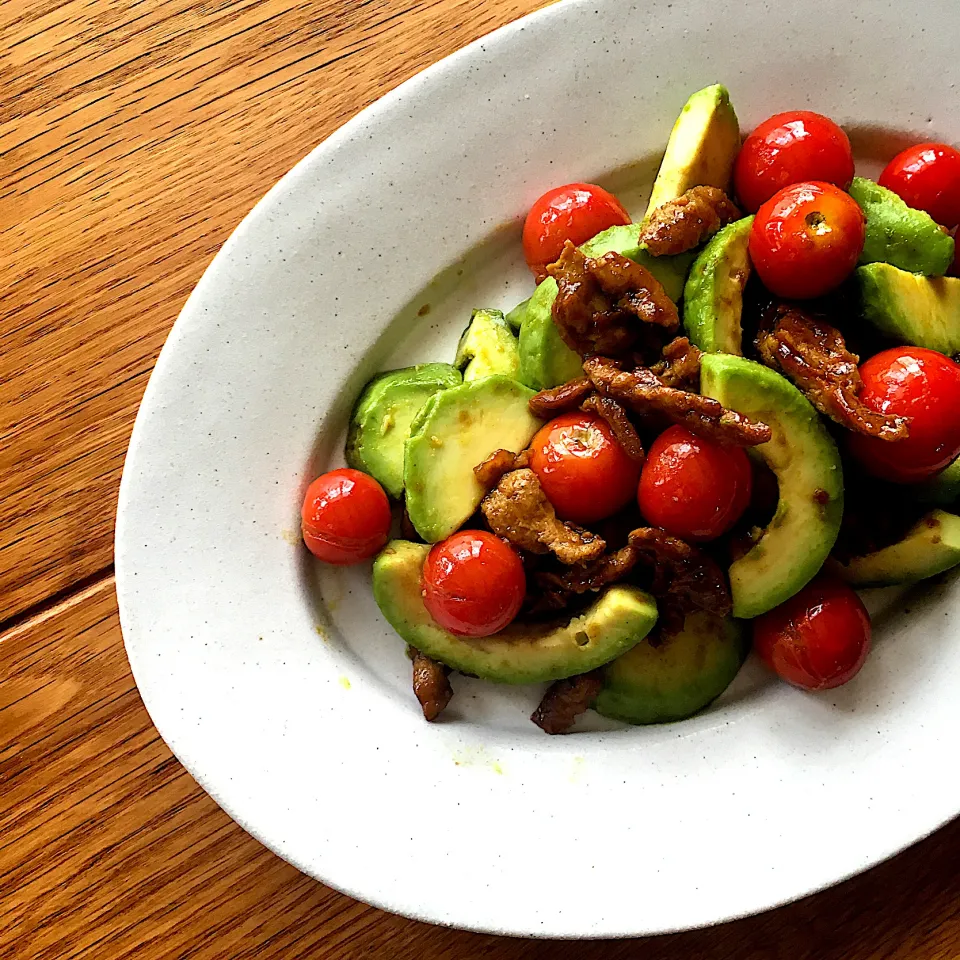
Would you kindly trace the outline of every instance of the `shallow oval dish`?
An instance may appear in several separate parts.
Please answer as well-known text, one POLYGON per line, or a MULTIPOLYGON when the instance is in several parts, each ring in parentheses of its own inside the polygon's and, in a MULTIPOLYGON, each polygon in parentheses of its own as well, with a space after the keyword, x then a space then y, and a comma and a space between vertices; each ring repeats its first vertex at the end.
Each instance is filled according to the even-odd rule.
POLYGON ((199 782, 243 827, 300 869, 356 897, 405 915, 484 931, 552 937, 621 937, 699 926, 772 907, 857 873, 925 835, 960 811, 960 775, 953 756, 960 719, 957 591, 949 580, 876 604, 876 651, 859 676, 842 690, 814 697, 773 682, 749 662, 731 689, 705 712, 681 724, 631 729, 594 717, 575 735, 549 739, 527 721, 540 690, 496 687, 463 678, 444 722, 426 725, 413 698, 403 644, 376 612, 368 569, 319 569, 298 543, 298 506, 307 480, 341 458, 350 405, 373 372, 425 360, 453 360, 457 337, 476 306, 507 310, 531 293, 520 250, 518 218, 545 187, 597 178, 640 214, 648 187, 675 115, 690 92, 717 80, 728 85, 745 130, 776 110, 809 105, 847 126, 871 176, 902 142, 883 128, 895 126, 914 140, 960 140, 954 87, 960 80, 955 44, 960 15, 954 0, 932 0, 903 17, 901 6, 873 4, 868 17, 833 0, 626 3, 570 0, 494 33, 397 89, 332 136, 271 190, 228 241, 190 297, 158 361, 137 420, 122 483, 116 538, 117 582, 125 644, 144 701, 163 737, 199 782), (536 882, 563 850, 564 883, 536 882))

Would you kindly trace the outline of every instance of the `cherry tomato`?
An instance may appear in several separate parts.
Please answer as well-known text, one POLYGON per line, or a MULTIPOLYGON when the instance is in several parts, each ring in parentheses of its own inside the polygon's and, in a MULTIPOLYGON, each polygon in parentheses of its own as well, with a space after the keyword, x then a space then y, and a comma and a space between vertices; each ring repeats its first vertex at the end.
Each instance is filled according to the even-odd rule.
POLYGON ((870 358, 859 367, 863 385, 860 396, 866 406, 879 412, 909 417, 909 436, 903 440, 889 441, 852 433, 848 438, 850 450, 870 473, 882 479, 900 483, 918 482, 935 474, 960 454, 960 366, 946 356, 929 349, 913 347, 898 347, 886 350, 870 358))
POLYGON ((729 530, 744 512, 751 499, 752 475, 750 460, 741 448, 723 446, 695 435, 678 424, 669 428, 654 441, 643 467, 638 492, 638 501, 641 512, 648 522, 679 538, 696 542, 714 539, 729 530))
POLYGON ((804 182, 784 188, 763 204, 756 215, 749 241, 750 256, 760 278, 769 290, 779 296, 792 299, 804 299, 820 296, 837 287, 853 270, 862 251, 865 237, 865 217, 859 205, 847 194, 832 184, 821 182, 804 182))
POLYGON ((327 473, 314 480, 307 489, 301 511, 303 539, 309 550, 320 559, 331 564, 346 565, 362 562, 377 553, 388 539, 391 523, 391 513, 388 498, 379 483, 368 475, 350 468, 342 468, 327 473))
POLYGON ((780 189, 797 182, 808 181, 828 182, 846 190, 854 176, 854 163, 850 142, 843 130, 829 118, 810 111, 794 111, 775 115, 760 124, 744 141, 735 163, 734 182, 737 196, 748 212, 755 212, 780 189))
POLYGON ((567 240, 578 246, 610 226, 631 223, 630 217, 618 199, 600 186, 584 183, 574 183, 550 189, 534 203, 526 218, 523 231, 523 246, 527 264, 536 276, 542 276, 546 266, 558 259, 567 240))
POLYGON ((423 568, 422 593, 425 607, 436 623, 449 632, 465 636, 482 637, 497 633, 515 618, 524 600, 526 589, 525 573, 520 557, 509 545, 489 532, 474 530, 464 530, 431 547, 423 568))
POLYGON ((879 183, 899 195, 909 206, 926 211, 938 223, 949 228, 956 226, 960 223, 960 152, 949 145, 936 143, 925 143, 904 150, 890 161, 879 178, 879 183))
POLYGON ((640 475, 640 464, 628 457, 603 419, 592 414, 572 412, 558 417, 541 428, 532 441, 531 467, 537 475, 545 493, 560 518, 580 524, 587 524, 609 517, 627 504, 634 497, 640 475))
POLYGON ((858 596, 846 583, 821 574, 785 603, 755 619, 753 625, 754 648, 765 663, 785 681, 807 690, 822 690, 837 687, 847 682, 860 670, 870 649, 871 625, 868 613, 858 596))

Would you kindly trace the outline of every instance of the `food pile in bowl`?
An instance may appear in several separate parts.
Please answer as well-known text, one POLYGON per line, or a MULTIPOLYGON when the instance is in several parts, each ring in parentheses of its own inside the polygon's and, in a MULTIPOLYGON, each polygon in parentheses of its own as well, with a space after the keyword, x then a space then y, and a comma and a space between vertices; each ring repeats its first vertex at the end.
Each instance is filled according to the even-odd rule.
POLYGON ((565 733, 587 709, 633 724, 679 721, 704 708, 732 682, 751 647, 785 681, 811 691, 837 687, 857 674, 869 653, 872 625, 856 589, 916 582, 960 564, 960 517, 950 512, 960 491, 960 281, 952 232, 960 222, 960 152, 945 144, 921 143, 892 158, 877 182, 856 176, 849 139, 835 122, 809 110, 777 114, 743 139, 727 90, 718 84, 693 94, 673 127, 646 213, 636 223, 616 197, 597 185, 576 182, 547 191, 530 209, 523 230, 523 251, 537 285, 531 297, 509 312, 476 308, 452 358, 382 373, 366 385, 353 407, 344 468, 324 474, 308 487, 302 509, 303 541, 320 561, 337 565, 373 561, 372 590, 383 615, 409 647, 415 694, 427 720, 436 720, 453 697, 452 672, 507 684, 550 683, 531 720, 549 734, 565 733))

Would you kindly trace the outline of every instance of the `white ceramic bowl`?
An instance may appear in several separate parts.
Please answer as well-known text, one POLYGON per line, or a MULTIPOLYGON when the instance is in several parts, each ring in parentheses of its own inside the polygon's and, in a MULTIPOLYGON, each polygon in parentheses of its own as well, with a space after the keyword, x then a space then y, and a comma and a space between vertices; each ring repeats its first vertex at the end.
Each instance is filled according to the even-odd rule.
POLYGON ((366 110, 316 150, 270 191, 225 245, 189 299, 160 357, 138 417, 121 488, 116 547, 118 589, 126 647, 143 699, 163 737, 204 788, 247 830, 302 870, 365 901, 421 919, 494 932, 570 937, 639 935, 696 926, 768 908, 860 871, 930 832, 960 810, 955 734, 960 725, 957 591, 943 582, 887 606, 876 618, 876 649, 857 680, 837 692, 813 697, 769 681, 750 664, 722 702, 687 723, 626 729, 594 720, 578 735, 548 739, 526 719, 539 694, 457 679, 458 694, 443 723, 426 725, 412 696, 403 645, 379 616, 369 591, 369 570, 319 569, 298 543, 298 505, 307 480, 340 459, 346 416, 360 386, 374 371, 418 359, 448 359, 471 306, 510 307, 531 290, 519 247, 519 217, 543 188, 576 179, 601 179, 638 211, 674 117, 690 91, 718 80, 728 84, 745 129, 780 108, 813 107, 846 124, 868 170, 903 138, 959 138, 956 0, 928 0, 905 14, 902 3, 837 4, 835 0, 618 2, 570 0, 505 28, 430 69, 366 110))

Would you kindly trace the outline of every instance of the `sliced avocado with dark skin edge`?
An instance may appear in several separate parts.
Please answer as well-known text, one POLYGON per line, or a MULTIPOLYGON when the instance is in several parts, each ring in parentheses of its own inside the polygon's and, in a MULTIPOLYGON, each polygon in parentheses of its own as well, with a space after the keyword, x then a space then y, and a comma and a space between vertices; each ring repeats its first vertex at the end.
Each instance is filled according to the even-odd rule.
POLYGON ((857 268, 855 274, 860 290, 864 318, 883 335, 898 342, 935 350, 951 357, 960 351, 960 278, 919 276, 885 263, 875 263, 857 268))
POLYGON ((687 615, 680 633, 655 646, 647 638, 604 668, 604 684, 593 708, 603 716, 633 724, 648 724, 678 721, 697 713, 718 697, 737 675, 749 648, 743 624, 730 618, 721 618, 703 611, 687 615))
POLYGON ((489 376, 437 393, 427 401, 412 424, 405 446, 404 479, 407 515, 418 533, 428 544, 445 539, 473 515, 487 491, 476 478, 472 469, 500 448, 517 453, 525 449, 542 423, 529 412, 528 403, 533 392, 515 380, 504 376, 489 376))
POLYGON ((461 374, 455 367, 444 363, 426 363, 380 374, 370 381, 363 390, 352 412, 345 452, 348 465, 374 477, 391 497, 398 498, 403 494, 404 444, 409 435, 412 422, 426 401, 437 392, 461 384, 461 374))
POLYGON ((727 225, 712 238, 693 263, 685 288, 683 304, 683 326, 692 343, 704 352, 742 355, 742 334, 743 292, 751 273, 751 264, 748 252, 748 244, 754 217, 750 216, 727 225))
POLYGON ((778 480, 779 498, 775 514, 752 548, 729 567, 734 617, 746 619, 756 617, 795 595, 820 569, 837 540, 843 511, 843 477, 838 448, 812 405, 787 379, 754 361, 725 354, 705 354, 701 363, 701 392, 733 410, 772 427, 772 440, 749 450, 772 470, 778 480))
POLYGON ((482 309, 473 311, 470 323, 462 335, 457 348, 454 365, 463 372, 463 378, 465 382, 493 375, 502 375, 517 379, 519 372, 519 343, 501 311, 482 309))
POLYGON ((908 206, 898 195, 870 180, 855 176, 849 189, 850 196, 861 206, 866 218, 865 241, 859 264, 883 262, 909 272, 931 276, 943 276, 954 260, 954 240, 925 212, 908 206))
POLYGON ((854 558, 845 563, 832 559, 830 568, 852 586, 860 588, 890 586, 915 582, 934 576, 960 564, 960 516, 940 510, 933 510, 920 519, 900 541, 869 554, 854 558))
POLYGON ((531 298, 527 298, 507 313, 505 319, 511 329, 518 333, 521 328, 526 314, 527 307, 531 298))
POLYGON ((731 104, 728 90, 723 85, 716 84, 695 92, 685 104, 672 129, 658 174, 653 187, 646 215, 664 203, 675 199, 694 186, 707 185, 729 192, 734 163, 741 144, 738 120, 731 104))
POLYGON ((960 457, 937 474, 923 482, 913 485, 909 488, 919 502, 935 504, 942 506, 953 506, 960 498, 960 457))
MULTIPOLYGON (((556 279, 549 277, 541 282, 528 304, 520 335, 520 380, 536 391, 559 385, 582 375, 582 359, 563 342, 553 320, 552 307, 558 292, 556 279)), ((653 257, 638 243, 639 223, 610 227, 582 245, 581 250, 588 256, 595 258, 613 250, 647 268, 663 286, 666 293, 675 303, 681 298, 687 273, 696 255, 693 251, 675 256, 653 257)))
POLYGON ((430 546, 394 539, 379 554, 373 566, 373 593, 381 612, 401 638, 425 654, 458 671, 490 681, 509 684, 547 682, 589 672, 615 659, 644 639, 657 620, 656 602, 649 594, 633 586, 620 585, 608 586, 584 612, 560 622, 513 623, 497 634, 486 638, 461 638, 442 629, 429 616, 422 600, 422 569, 430 546))

